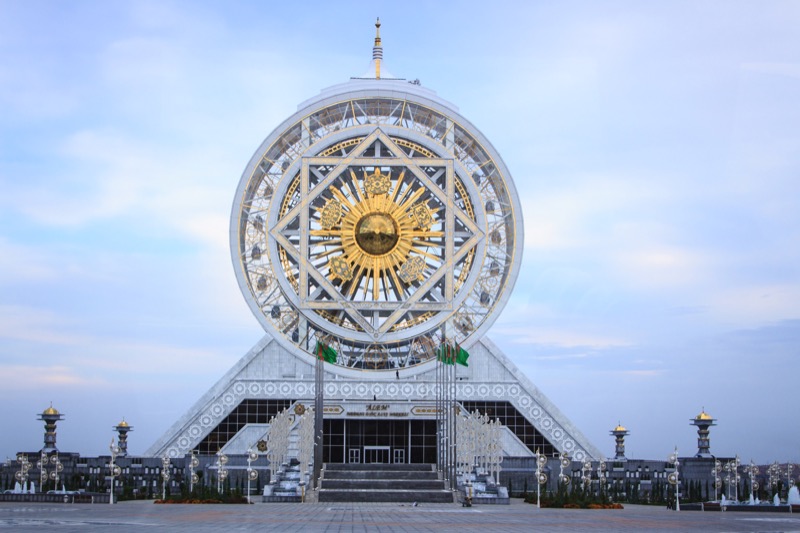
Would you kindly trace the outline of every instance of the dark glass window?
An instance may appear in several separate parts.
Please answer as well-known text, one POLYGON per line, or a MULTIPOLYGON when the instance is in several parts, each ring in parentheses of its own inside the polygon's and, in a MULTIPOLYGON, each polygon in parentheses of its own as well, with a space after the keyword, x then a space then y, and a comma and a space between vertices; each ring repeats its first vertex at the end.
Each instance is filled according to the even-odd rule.
POLYGON ((508 402, 474 401, 461 401, 463 407, 471 413, 477 410, 480 414, 489 416, 492 420, 499 419, 502 424, 510 428, 513 433, 534 453, 538 450, 548 456, 555 456, 558 452, 554 446, 541 434, 533 426, 513 405, 508 402))
POLYGON ((295 400, 281 399, 276 400, 270 399, 246 399, 241 402, 230 414, 199 443, 195 449, 199 454, 208 455, 216 454, 232 437, 248 423, 268 424, 270 419, 293 404, 295 400))

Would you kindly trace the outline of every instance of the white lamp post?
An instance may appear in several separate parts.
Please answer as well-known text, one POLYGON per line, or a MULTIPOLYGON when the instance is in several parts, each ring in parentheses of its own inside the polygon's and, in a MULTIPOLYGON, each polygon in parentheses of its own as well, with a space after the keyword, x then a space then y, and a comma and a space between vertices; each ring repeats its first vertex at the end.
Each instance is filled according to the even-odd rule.
POLYGON ((607 475, 606 471, 607 469, 607 465, 605 460, 601 459, 598 465, 598 497, 602 496, 603 492, 606 487, 606 481, 607 475))
POLYGON ((46 452, 42 451, 41 454, 40 459, 37 463, 37 466, 40 470, 40 489, 42 493, 46 492, 45 488, 48 478, 49 480, 48 473, 46 467, 49 461, 49 457, 47 456, 46 452))
POLYGON ((751 465, 746 469, 746 473, 750 476, 751 494, 751 498, 754 502, 755 498, 755 494, 759 487, 759 485, 755 478, 759 473, 759 469, 754 463, 751 458, 751 465))
POLYGON ((675 486, 675 497, 676 505, 675 510, 680 512, 680 493, 679 466, 678 451, 676 445, 674 452, 669 456, 668 461, 670 463, 674 463, 675 471, 669 474, 668 478, 668 482, 675 486))
POLYGON ((767 471, 769 475, 770 483, 770 487, 775 486, 774 492, 777 493, 778 485, 781 475, 781 470, 779 465, 776 460, 768 469, 767 471))
POLYGON ((258 453, 251 449, 253 448, 248 448, 247 453, 247 459, 248 465, 247 469, 248 475, 248 490, 247 499, 249 505, 251 502, 250 498, 251 490, 251 482, 258 479, 258 472, 251 467, 252 462, 256 461, 259 457, 258 453))
POLYGON ((722 471, 722 463, 719 459, 715 459, 714 468, 713 466, 712 472, 715 480, 714 485, 715 491, 714 500, 717 501, 719 500, 718 494, 718 490, 721 488, 722 484, 720 478, 720 474, 722 471))
POLYGON ((115 464, 116 457, 120 452, 120 448, 114 443, 114 439, 112 437, 111 443, 109 447, 111 454, 109 466, 110 474, 110 486, 109 503, 114 504, 114 492, 115 478, 121 474, 121 468, 115 464))
POLYGON ((590 487, 592 479, 591 478, 591 473, 592 465, 591 461, 588 460, 583 463, 583 481, 584 489, 590 487))
POLYGON ((20 465, 20 470, 15 473, 15 478, 22 486, 24 492, 27 482, 29 474, 28 473, 31 467, 31 464, 25 454, 18 454, 17 459, 20 465))
POLYGON ((222 494, 222 485, 223 481, 227 478, 228 471, 225 467, 228 461, 228 457, 220 451, 217 452, 217 462, 218 478, 217 482, 218 494, 222 494))
POLYGON ((547 463, 547 457, 543 454, 541 454, 538 447, 535 455, 537 464, 536 474, 537 484, 537 508, 541 508, 540 502, 541 488, 542 484, 547 484, 547 474, 543 470, 547 463))
POLYGON ((54 467, 49 476, 54 482, 54 490, 58 492, 58 483, 60 478, 60 474, 63 470, 63 464, 59 460, 57 452, 50 457, 50 462, 54 467))
POLYGON ((190 494, 193 493, 194 485, 199 482, 199 476, 195 473, 195 469, 199 466, 199 460, 197 456, 197 452, 195 450, 191 450, 191 457, 189 462, 190 480, 190 494))
POLYGON ((571 460, 568 456, 568 452, 564 452, 560 454, 560 469, 559 482, 564 484, 566 487, 572 481, 569 475, 564 474, 565 469, 571 465, 571 460))
POLYGON ((166 500, 166 488, 171 476, 169 471, 170 467, 170 458, 166 455, 162 457, 162 470, 161 474, 162 480, 162 500, 166 500))

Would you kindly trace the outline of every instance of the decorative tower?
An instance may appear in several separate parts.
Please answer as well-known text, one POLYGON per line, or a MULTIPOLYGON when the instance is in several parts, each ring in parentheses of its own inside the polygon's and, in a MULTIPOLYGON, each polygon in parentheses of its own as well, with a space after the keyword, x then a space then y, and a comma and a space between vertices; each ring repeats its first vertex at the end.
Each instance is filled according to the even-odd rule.
POLYGON ((709 427, 716 425, 716 420, 706 413, 704 409, 695 418, 690 420, 690 424, 697 427, 698 439, 698 452, 695 457, 709 458, 712 457, 710 450, 710 435, 709 427))
POLYGON ((127 436, 128 432, 133 430, 133 426, 131 426, 125 421, 123 416, 123 420, 116 426, 112 428, 115 431, 117 431, 119 436, 118 441, 118 445, 120 452, 116 455, 119 457, 127 457, 127 436))
POLYGON ((40 451, 47 453, 57 452, 56 441, 56 430, 57 422, 63 419, 64 415, 60 414, 53 406, 51 401, 51 405, 42 413, 38 415, 38 420, 45 421, 44 448, 40 451))
POLYGON ((624 441, 625 437, 629 434, 629 431, 618 423, 618 426, 613 429, 610 434, 615 437, 616 444, 615 453, 616 451, 615 460, 619 461, 627 460, 625 456, 625 446, 624 441))

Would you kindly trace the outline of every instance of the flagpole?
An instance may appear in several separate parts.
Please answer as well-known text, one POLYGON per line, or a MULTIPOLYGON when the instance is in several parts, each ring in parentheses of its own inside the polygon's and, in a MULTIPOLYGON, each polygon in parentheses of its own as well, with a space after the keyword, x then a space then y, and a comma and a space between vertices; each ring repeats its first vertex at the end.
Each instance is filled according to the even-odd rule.
POLYGON ((457 446, 456 423, 456 395, 457 389, 456 376, 457 374, 455 360, 456 355, 453 349, 452 354, 452 381, 451 385, 452 389, 451 422, 452 443, 451 454, 451 467, 452 475, 451 488, 455 491, 457 487, 457 446))
POLYGON ((444 340, 438 348, 437 359, 437 424, 438 442, 437 446, 438 452, 438 469, 443 479, 446 479, 445 460, 445 449, 446 437, 444 419, 444 363, 443 359, 444 355, 444 340))
POLYGON ((314 459, 313 482, 313 488, 318 490, 321 473, 323 455, 323 426, 324 386, 324 376, 322 352, 322 344, 317 340, 317 356, 315 364, 315 396, 314 431, 314 459))
POLYGON ((450 356, 449 361, 450 366, 448 384, 449 392, 448 419, 448 428, 450 436, 449 441, 449 466, 450 486, 451 490, 455 490, 455 486, 456 482, 454 469, 455 465, 455 429, 454 425, 455 405, 455 394, 454 386, 455 366, 453 358, 453 350, 449 342, 447 348, 450 356))

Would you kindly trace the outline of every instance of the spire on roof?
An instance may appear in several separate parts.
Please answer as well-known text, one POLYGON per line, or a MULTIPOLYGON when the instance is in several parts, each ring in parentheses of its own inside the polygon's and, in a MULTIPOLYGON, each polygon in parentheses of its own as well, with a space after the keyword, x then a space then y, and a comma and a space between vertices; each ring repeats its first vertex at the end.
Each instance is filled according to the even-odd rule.
POLYGON ((376 36, 374 41, 373 54, 373 58, 375 65, 375 78, 380 80, 380 70, 383 54, 380 33, 380 25, 381 27, 379 16, 375 24, 376 30, 376 36))
POLYGON ((404 80, 393 75, 383 66, 383 53, 382 42, 380 32, 381 23, 378 17, 375 24, 376 31, 374 41, 371 66, 369 70, 362 76, 351 78, 352 79, 387 80, 404 80))

